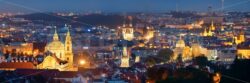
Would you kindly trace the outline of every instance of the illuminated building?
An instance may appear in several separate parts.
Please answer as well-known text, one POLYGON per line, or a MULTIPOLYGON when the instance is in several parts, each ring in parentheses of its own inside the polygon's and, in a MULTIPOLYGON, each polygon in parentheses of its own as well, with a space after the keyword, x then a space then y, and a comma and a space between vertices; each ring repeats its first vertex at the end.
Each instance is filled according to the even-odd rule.
POLYGON ((177 42, 175 47, 178 48, 184 48, 185 46, 185 41, 181 39, 178 41, 177 42))
POLYGON ((191 48, 192 52, 191 50, 192 56, 192 57, 196 57, 202 55, 202 54, 207 55, 207 49, 202 47, 200 44, 196 43, 195 43, 193 44, 192 44, 191 48))
POLYGON ((131 23, 129 26, 128 26, 124 24, 122 28, 122 31, 123 39, 126 40, 130 41, 133 40, 134 36, 134 31, 131 23))
POLYGON ((221 31, 224 31, 225 30, 224 26, 221 26, 221 31))
POLYGON ((44 61, 36 67, 38 67, 38 69, 57 69, 61 71, 74 71, 77 69, 73 67, 73 58, 72 47, 72 43, 69 30, 68 31, 66 35, 65 43, 63 43, 60 41, 57 33, 55 29, 55 32, 53 36, 53 41, 48 44, 45 48, 45 52, 48 52, 53 53, 45 57, 44 61))
POLYGON ((243 59, 250 59, 250 45, 248 44, 244 46, 238 46, 237 49, 237 54, 238 58, 243 59))
POLYGON ((203 33, 201 34, 204 36, 212 36, 213 34, 211 27, 210 27, 207 29, 205 28, 203 33))
POLYGON ((185 60, 187 60, 191 58, 191 56, 190 47, 185 45, 185 41, 184 40, 180 38, 179 42, 178 40, 177 42, 174 51, 173 49, 174 52, 174 56, 173 58, 175 61, 180 54, 182 55, 182 59, 185 60))
POLYGON ((234 37, 234 39, 236 44, 241 44, 239 43, 245 42, 245 36, 243 31, 241 31, 239 35, 236 37, 234 37))
POLYGON ((226 63, 230 63, 229 64, 233 63, 233 60, 234 62, 236 55, 236 51, 238 51, 234 48, 232 48, 226 49, 228 48, 221 50, 217 51, 218 54, 214 57, 218 59, 216 60, 219 61, 226 63))
POLYGON ((183 61, 188 60, 190 60, 195 57, 199 56, 203 54, 206 56, 208 55, 208 51, 207 49, 202 47, 201 45, 197 43, 193 43, 191 46, 191 47, 185 45, 185 41, 184 40, 180 38, 180 39, 176 44, 175 49, 172 51, 174 51, 174 55, 173 60, 176 60, 180 54, 182 55, 182 59, 183 61))
POLYGON ((154 37, 154 32, 155 32, 153 28, 149 27, 147 27, 147 30, 144 36, 144 39, 149 40, 154 37))
POLYGON ((33 44, 32 43, 28 43, 16 42, 12 42, 14 43, 10 43, 10 45, 7 45, 3 46, 2 52, 6 53, 7 52, 24 53, 22 54, 32 55, 33 51, 33 44))
POLYGON ((136 56, 135 60, 136 64, 138 62, 140 62, 140 56, 136 56))
POLYGON ((241 59, 250 59, 250 48, 248 47, 240 47, 242 48, 237 48, 237 56, 241 59))
POLYGON ((210 27, 213 32, 215 29, 214 22, 212 20, 210 27))
POLYGON ((120 67, 125 67, 123 68, 130 67, 129 62, 129 57, 127 49, 127 47, 123 47, 123 55, 122 55, 120 67))

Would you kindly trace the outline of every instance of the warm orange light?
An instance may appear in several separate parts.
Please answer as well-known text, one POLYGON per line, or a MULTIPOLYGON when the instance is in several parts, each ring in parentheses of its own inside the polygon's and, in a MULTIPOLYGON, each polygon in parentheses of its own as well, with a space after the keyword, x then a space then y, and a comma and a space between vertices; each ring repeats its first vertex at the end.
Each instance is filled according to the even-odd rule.
POLYGON ((79 61, 80 65, 84 65, 86 63, 85 60, 81 60, 79 61))
POLYGON ((216 73, 213 77, 213 82, 216 83, 220 83, 221 77, 219 73, 216 73))

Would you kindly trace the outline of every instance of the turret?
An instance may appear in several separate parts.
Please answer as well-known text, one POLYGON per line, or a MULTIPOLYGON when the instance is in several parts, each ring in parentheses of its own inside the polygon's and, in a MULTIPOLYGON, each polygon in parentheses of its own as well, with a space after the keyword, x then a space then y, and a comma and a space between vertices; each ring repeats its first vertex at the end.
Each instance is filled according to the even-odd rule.
POLYGON ((56 28, 55 26, 55 31, 53 36, 53 40, 56 41, 60 40, 59 39, 56 28))

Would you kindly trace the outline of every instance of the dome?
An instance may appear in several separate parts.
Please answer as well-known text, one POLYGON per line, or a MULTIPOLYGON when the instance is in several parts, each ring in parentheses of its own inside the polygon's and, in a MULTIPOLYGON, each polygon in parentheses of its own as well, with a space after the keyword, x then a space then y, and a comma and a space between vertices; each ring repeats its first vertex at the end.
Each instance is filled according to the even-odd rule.
POLYGON ((176 47, 184 48, 185 46, 185 41, 181 39, 178 41, 177 40, 176 47))
POLYGON ((46 46, 46 51, 59 50, 64 50, 64 44, 62 42, 58 41, 53 41, 46 46))

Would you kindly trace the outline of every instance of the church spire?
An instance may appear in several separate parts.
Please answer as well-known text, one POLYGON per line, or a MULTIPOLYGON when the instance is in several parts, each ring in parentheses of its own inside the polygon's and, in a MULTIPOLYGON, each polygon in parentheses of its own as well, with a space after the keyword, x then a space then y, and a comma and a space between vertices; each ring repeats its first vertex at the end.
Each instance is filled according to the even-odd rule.
POLYGON ((60 40, 59 39, 56 29, 56 28, 55 26, 55 31, 53 36, 53 40, 56 41, 60 40))
POLYGON ((213 32, 215 29, 214 22, 212 20, 211 25, 210 27, 213 32))
POLYGON ((66 48, 66 52, 71 53, 72 51, 72 42, 69 29, 69 25, 67 28, 68 30, 66 35, 65 44, 65 48, 66 46, 65 50, 66 48))
POLYGON ((68 32, 67 30, 65 41, 65 53, 66 59, 71 66, 73 66, 73 57, 72 46, 72 42, 69 29, 70 26, 67 26, 68 32))
POLYGON ((67 31, 66 38, 71 36, 70 35, 69 27, 67 27, 67 31))

